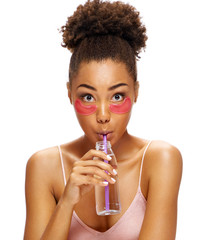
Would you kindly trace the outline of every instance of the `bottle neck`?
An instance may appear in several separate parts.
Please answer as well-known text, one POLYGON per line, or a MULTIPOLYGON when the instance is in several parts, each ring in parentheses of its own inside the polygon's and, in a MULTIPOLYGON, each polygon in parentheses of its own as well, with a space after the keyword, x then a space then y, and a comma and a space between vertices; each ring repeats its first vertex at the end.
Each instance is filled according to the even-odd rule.
POLYGON ((108 149, 111 149, 111 145, 109 140, 108 142, 107 140, 106 145, 104 141, 100 141, 96 142, 96 150, 104 151, 108 149))

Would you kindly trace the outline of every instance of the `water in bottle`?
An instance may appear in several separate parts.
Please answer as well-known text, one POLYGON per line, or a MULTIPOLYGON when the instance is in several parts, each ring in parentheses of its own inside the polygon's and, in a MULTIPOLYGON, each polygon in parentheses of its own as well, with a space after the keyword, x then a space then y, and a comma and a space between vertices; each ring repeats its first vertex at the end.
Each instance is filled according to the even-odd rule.
MULTIPOLYGON (((114 184, 108 183, 108 185, 104 187, 105 186, 95 186, 95 190, 96 210, 97 214, 101 216, 118 214, 121 210, 120 198, 119 191, 118 179, 117 175, 112 177, 117 181, 114 184)), ((111 146, 110 141, 100 141, 96 142, 96 150, 100 150, 103 151, 112 158, 110 161, 104 160, 104 162, 106 162, 111 165, 114 169, 117 169, 117 163, 116 158, 111 148, 111 146)), ((103 159, 100 159, 96 157, 93 159, 98 159, 103 161, 103 159)), ((95 177, 99 178, 98 176, 95 177)))

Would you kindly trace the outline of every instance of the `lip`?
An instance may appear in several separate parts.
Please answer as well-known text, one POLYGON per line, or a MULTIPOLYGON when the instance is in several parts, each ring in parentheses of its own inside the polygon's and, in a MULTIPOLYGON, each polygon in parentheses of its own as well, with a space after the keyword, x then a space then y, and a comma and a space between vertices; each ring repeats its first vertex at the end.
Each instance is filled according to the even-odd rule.
POLYGON ((100 140, 103 140, 103 135, 107 135, 107 140, 110 140, 113 132, 111 131, 102 131, 104 132, 99 132, 97 133, 100 140))

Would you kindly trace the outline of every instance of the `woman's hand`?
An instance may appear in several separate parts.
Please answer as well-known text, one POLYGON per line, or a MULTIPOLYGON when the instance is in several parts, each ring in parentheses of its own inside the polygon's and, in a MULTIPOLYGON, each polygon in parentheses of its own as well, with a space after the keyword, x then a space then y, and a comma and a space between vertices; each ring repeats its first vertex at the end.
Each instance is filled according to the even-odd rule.
POLYGON ((82 196, 88 192, 96 185, 103 186, 103 187, 108 185, 108 182, 114 185, 115 181, 112 176, 117 174, 111 165, 103 161, 104 159, 110 162, 111 158, 107 156, 104 152, 97 150, 91 149, 78 161, 74 162, 68 181, 64 191, 63 196, 70 199, 71 203, 75 205, 75 204, 79 202, 82 196))

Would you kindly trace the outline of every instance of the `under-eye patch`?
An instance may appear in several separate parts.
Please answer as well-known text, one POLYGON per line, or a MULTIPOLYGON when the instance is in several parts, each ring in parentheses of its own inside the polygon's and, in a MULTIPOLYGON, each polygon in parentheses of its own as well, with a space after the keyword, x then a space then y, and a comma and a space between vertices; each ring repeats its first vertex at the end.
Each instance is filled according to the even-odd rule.
POLYGON ((77 99, 75 102, 75 108, 78 113, 84 115, 88 115, 92 114, 96 111, 97 107, 96 105, 86 105, 82 104, 81 100, 77 99))
MULTIPOLYGON (((132 102, 131 104, 131 99, 128 97, 126 97, 123 102, 124 103, 118 104, 110 104, 109 107, 110 111, 114 113, 121 114, 129 112, 131 110, 132 102)), ((86 105, 82 104, 81 100, 79 99, 78 98, 75 102, 75 108, 78 113, 84 115, 90 115, 94 113, 97 109, 97 105, 86 105)))
POLYGON ((111 112, 115 113, 120 114, 126 113, 130 111, 132 105, 130 97, 126 97, 123 102, 124 103, 118 104, 110 104, 110 106, 109 107, 111 112))

